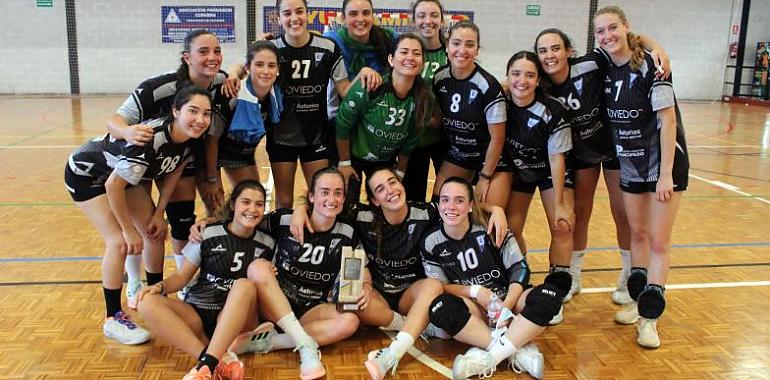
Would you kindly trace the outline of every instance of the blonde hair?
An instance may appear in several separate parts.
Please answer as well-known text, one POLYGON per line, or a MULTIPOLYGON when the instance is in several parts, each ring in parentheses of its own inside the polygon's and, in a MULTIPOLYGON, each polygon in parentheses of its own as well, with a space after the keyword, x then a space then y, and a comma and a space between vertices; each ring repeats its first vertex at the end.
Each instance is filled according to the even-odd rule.
MULTIPOLYGON (((630 61, 630 66, 633 71, 639 71, 645 59, 644 50, 641 45, 640 37, 629 31, 627 34, 627 42, 632 54, 630 61)), ((623 24, 628 25, 628 21, 624 12, 620 7, 614 6, 607 6, 598 10, 595 15, 594 19, 599 16, 605 14, 613 14, 617 16, 623 24)))

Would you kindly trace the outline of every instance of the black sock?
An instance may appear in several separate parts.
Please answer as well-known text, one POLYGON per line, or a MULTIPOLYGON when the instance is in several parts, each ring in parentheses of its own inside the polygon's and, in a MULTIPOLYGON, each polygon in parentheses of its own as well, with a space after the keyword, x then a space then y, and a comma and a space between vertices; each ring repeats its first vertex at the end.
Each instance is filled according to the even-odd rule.
POLYGON ((198 365, 196 367, 199 371, 204 365, 208 367, 211 372, 213 373, 219 362, 220 361, 213 356, 206 353, 203 353, 199 359, 198 365))
POLYGON ((121 299, 122 287, 117 289, 111 289, 103 288, 105 302, 107 313, 107 317, 112 317, 118 312, 122 311, 121 303, 121 299))
POLYGON ((146 271, 145 270, 148 287, 149 286, 151 286, 163 280, 163 272, 157 273, 153 273, 146 271))

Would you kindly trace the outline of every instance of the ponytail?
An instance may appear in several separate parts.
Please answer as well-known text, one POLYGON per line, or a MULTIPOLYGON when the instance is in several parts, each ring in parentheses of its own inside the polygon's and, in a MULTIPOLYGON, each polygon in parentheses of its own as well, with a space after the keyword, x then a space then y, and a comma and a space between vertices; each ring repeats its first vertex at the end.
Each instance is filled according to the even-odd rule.
POLYGON ((632 56, 630 62, 630 66, 632 70, 638 72, 640 69, 645 59, 644 49, 641 47, 640 37, 629 31, 627 35, 628 46, 632 52, 632 56))

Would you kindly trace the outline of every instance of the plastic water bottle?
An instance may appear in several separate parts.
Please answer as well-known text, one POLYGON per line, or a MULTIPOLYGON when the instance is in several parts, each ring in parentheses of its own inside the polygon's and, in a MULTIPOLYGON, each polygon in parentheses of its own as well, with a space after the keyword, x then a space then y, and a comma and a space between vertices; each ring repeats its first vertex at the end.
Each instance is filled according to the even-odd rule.
POLYGON ((497 295, 493 293, 491 297, 490 296, 490 301, 487 307, 488 325, 492 330, 496 329, 498 320, 502 311, 503 307, 502 302, 497 295))

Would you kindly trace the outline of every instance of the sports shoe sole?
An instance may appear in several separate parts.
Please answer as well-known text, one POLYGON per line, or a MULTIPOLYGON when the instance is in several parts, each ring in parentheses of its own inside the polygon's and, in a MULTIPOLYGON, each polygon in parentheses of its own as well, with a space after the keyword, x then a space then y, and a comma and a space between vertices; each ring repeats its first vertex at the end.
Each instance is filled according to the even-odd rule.
POLYGON ((238 354, 241 354, 235 351, 242 343, 243 341, 247 340, 256 335, 267 332, 271 331, 275 326, 270 322, 264 322, 251 331, 239 334, 236 338, 231 344, 226 351, 238 354))
POLYGON ((150 340, 151 338, 152 337, 148 335, 146 338, 141 338, 134 340, 120 340, 118 336, 114 335, 103 329, 103 332, 106 338, 114 340, 122 344, 127 345, 137 345, 142 344, 150 340))

